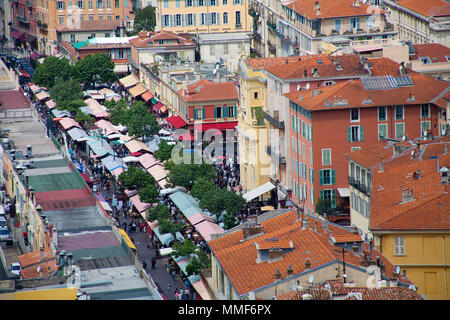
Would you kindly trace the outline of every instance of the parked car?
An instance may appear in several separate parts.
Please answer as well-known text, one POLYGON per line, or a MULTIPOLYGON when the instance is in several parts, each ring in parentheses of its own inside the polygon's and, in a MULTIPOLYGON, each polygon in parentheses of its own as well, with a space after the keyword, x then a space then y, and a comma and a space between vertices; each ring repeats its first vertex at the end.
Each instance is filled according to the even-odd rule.
POLYGON ((12 263, 10 267, 10 273, 12 278, 20 278, 20 275, 21 267, 20 263, 12 263))
POLYGON ((12 237, 9 230, 7 229, 0 229, 0 241, 6 241, 11 239, 12 237))
POLYGON ((0 229, 7 229, 8 231, 8 223, 7 219, 4 216, 0 216, 0 229))

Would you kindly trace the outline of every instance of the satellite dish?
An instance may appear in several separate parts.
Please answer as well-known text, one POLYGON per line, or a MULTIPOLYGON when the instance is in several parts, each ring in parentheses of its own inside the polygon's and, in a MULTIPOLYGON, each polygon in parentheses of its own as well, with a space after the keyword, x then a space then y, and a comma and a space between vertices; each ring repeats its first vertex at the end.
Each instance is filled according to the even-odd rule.
POLYGON ((309 90, 310 89, 310 85, 308 82, 306 85, 306 90, 309 90))
POLYGON ((312 275, 310 275, 308 279, 308 283, 311 284, 312 284, 314 280, 314 276, 312 275))

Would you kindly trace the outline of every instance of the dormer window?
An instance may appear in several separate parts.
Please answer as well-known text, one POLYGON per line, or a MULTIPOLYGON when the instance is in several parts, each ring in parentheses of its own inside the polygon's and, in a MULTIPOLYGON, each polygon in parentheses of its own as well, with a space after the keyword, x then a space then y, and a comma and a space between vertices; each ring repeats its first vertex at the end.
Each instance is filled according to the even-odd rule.
POLYGON ((431 62, 430 58, 427 56, 425 57, 419 57, 419 60, 424 64, 430 64, 431 62))
POLYGON ((257 250, 257 258, 256 262, 259 263, 267 261, 270 263, 282 259, 285 254, 291 252, 293 249, 293 242, 289 240, 279 240, 277 236, 272 238, 267 238, 259 242, 255 242, 255 246, 257 250))

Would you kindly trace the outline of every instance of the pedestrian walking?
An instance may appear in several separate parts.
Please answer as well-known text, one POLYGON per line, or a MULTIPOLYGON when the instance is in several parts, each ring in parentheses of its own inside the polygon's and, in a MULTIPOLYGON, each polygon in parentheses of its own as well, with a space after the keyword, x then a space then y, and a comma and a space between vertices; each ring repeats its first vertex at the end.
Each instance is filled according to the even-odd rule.
POLYGON ((155 270, 156 268, 156 258, 154 255, 151 260, 152 270, 155 270))
POLYGON ((146 272, 147 270, 147 264, 144 260, 143 264, 143 268, 146 272))
POLYGON ((176 282, 176 273, 174 269, 171 270, 171 274, 174 282, 175 280, 176 282))

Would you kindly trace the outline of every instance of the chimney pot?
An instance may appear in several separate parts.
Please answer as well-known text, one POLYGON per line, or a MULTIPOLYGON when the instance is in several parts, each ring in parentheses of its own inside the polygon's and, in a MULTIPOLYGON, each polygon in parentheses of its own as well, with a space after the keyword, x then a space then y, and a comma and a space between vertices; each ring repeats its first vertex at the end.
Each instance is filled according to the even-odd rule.
POLYGON ((306 258, 305 265, 305 269, 310 269, 311 267, 311 263, 309 258, 306 258))

